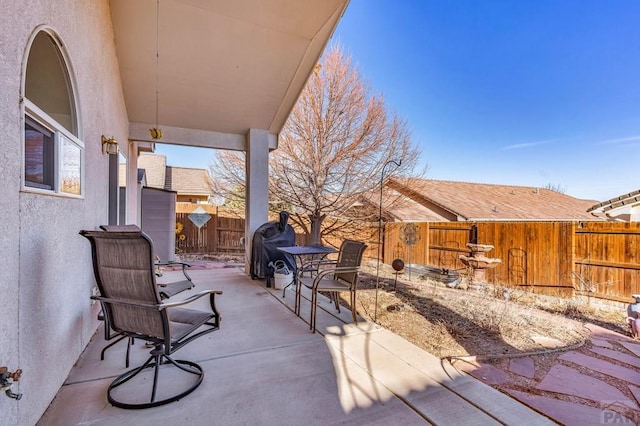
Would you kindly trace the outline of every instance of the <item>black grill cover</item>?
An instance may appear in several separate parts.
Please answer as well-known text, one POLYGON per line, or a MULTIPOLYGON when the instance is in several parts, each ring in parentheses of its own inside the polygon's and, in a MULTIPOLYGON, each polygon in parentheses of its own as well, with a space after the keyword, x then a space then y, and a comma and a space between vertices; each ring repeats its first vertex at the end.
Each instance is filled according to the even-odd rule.
MULTIPOLYGON (((283 210, 280 214, 280 220, 276 221, 268 222, 260 226, 254 233, 252 241, 252 252, 250 268, 251 279, 262 278, 272 279, 274 275, 274 270, 267 265, 278 260, 283 260, 289 269, 295 273, 295 261, 292 256, 277 250, 277 247, 295 246, 295 233, 292 227, 288 223, 289 213, 283 210)), ((270 279, 266 282, 270 287, 270 279)))

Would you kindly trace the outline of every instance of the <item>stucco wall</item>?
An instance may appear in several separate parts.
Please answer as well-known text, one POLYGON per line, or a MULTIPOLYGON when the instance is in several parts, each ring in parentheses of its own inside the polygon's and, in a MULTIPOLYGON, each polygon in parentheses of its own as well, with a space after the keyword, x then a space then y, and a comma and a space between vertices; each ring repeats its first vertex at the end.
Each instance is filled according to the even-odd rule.
POLYGON ((14 390, 24 394, 20 402, 0 394, 0 411, 3 425, 30 425, 36 423, 64 381, 71 368, 95 331, 98 324, 96 319, 97 305, 91 305, 89 298, 94 282, 88 242, 77 234, 82 229, 90 229, 107 222, 108 206, 108 158, 101 153, 100 138, 102 134, 112 135, 126 144, 128 127, 112 32, 108 0, 0 0, 0 183, 0 251, 3 268, 0 288, 0 366, 23 369, 22 378, 14 390), (80 110, 81 139, 85 142, 84 199, 74 199, 19 191, 21 184, 22 133, 20 95, 24 54, 29 38, 39 25, 47 25, 55 31, 65 45, 77 84, 75 88, 80 110))

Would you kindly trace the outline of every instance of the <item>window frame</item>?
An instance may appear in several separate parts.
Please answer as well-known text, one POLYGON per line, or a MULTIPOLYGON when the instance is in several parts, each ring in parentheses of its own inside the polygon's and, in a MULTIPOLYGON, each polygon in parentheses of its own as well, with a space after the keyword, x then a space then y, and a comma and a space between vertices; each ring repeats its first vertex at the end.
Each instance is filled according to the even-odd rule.
POLYGON ((24 173, 24 185, 30 188, 34 188, 51 191, 55 189, 55 169, 54 165, 55 153, 55 132, 32 118, 26 114, 24 123, 25 143, 25 149, 23 173, 24 173), (43 183, 32 181, 27 179, 27 140, 26 136, 27 130, 27 126, 31 127, 37 132, 48 139, 43 141, 42 149, 43 155, 43 160, 42 169, 43 183), (43 161, 47 158, 51 158, 51 161, 43 161))
POLYGON ((22 131, 22 143, 23 149, 21 173, 22 175, 22 190, 26 192, 32 192, 74 198, 84 198, 85 164, 85 143, 79 139, 46 113, 26 98, 24 98, 24 109, 22 131), (25 155, 24 151, 25 143, 25 126, 29 120, 53 133, 53 155, 50 166, 53 167, 53 189, 41 188, 36 186, 28 185, 25 174, 25 155), (63 191, 62 179, 64 175, 62 172, 64 163, 63 146, 65 139, 73 144, 73 146, 78 148, 80 152, 79 176, 80 186, 79 194, 72 193, 63 191))
POLYGON ((22 96, 21 109, 21 191, 25 192, 79 199, 83 199, 85 192, 85 169, 86 159, 85 144, 82 137, 80 122, 80 110, 77 100, 75 75, 65 48, 57 35, 49 26, 39 26, 31 34, 23 60, 22 96), (72 129, 69 130, 26 97, 26 72, 30 57, 32 45, 37 36, 42 33, 49 37, 57 50, 60 62, 66 80, 69 103, 72 113, 72 129), (38 187, 37 183, 28 184, 25 174, 26 152, 25 138, 26 126, 31 121, 53 133, 53 157, 50 161, 50 165, 53 169, 53 188, 38 187), (67 192, 63 191, 63 185, 65 158, 64 146, 66 141, 79 150, 79 162, 74 154, 77 165, 74 175, 79 181, 79 193, 67 192))

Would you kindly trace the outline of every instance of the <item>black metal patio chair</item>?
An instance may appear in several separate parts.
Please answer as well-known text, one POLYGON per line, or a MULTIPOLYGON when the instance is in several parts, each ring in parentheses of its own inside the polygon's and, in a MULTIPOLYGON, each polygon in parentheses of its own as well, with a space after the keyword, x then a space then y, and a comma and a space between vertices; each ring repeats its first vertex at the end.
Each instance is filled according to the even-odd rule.
POLYGON ((127 371, 112 381, 107 390, 108 401, 114 406, 124 408, 148 408, 173 402, 193 392, 200 384, 204 376, 204 370, 195 362, 183 360, 174 360, 172 356, 176 351, 199 337, 219 329, 221 318, 215 304, 215 295, 223 293, 216 290, 201 291, 182 301, 174 302, 163 302, 157 287, 152 242, 143 232, 85 231, 79 233, 91 242, 94 273, 100 294, 91 298, 100 302, 104 310, 105 325, 124 338, 142 339, 153 346, 148 359, 140 366, 127 371), (128 399, 115 394, 123 392, 117 388, 129 382, 131 386, 139 385, 140 380, 145 385, 144 371, 148 368, 154 368, 153 377, 149 398, 141 401, 138 391, 131 391, 128 399), (172 365, 191 378, 190 383, 181 387, 172 376, 172 382, 161 390, 161 398, 157 398, 160 371, 172 365), (210 311, 190 309, 185 306, 205 296, 209 296, 210 311), (130 382, 138 377, 137 381, 130 382))
MULTIPOLYGON (((156 256, 154 261, 156 278, 159 278, 163 276, 161 267, 166 266, 171 266, 180 265, 184 279, 173 281, 157 281, 158 290, 162 299, 168 299, 184 291, 192 289, 196 286, 187 272, 187 268, 191 267, 190 263, 179 261, 162 261, 156 256)), ((104 347, 101 352, 101 360, 104 360, 106 351, 124 339, 123 334, 114 332, 108 325, 110 321, 105 321, 104 334, 105 341, 114 340, 104 347)), ((140 233, 141 229, 136 225, 132 224, 126 225, 101 225, 100 229, 111 232, 129 232, 140 233)), ((129 368, 130 346, 134 344, 134 338, 128 338, 128 345, 125 360, 125 367, 129 368)), ((104 321, 105 312, 102 309, 98 315, 98 320, 104 321)))
POLYGON ((345 240, 341 245, 339 252, 337 261, 329 267, 321 269, 317 272, 315 277, 307 278, 302 276, 303 268, 300 268, 296 281, 296 305, 299 313, 302 287, 303 286, 311 290, 311 301, 310 328, 315 334, 316 328, 316 320, 318 297, 318 292, 329 293, 332 300, 335 304, 336 310, 340 313, 339 292, 350 291, 350 299, 353 322, 357 322, 356 301, 356 295, 357 285, 362 258, 367 245, 361 242, 349 240, 345 240))

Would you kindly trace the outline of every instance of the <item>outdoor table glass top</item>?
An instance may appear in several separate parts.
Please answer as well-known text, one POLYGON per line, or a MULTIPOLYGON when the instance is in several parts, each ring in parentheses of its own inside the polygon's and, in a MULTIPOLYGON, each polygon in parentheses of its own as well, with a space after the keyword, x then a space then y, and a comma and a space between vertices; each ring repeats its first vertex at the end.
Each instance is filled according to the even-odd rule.
POLYGON ((295 256, 299 256, 327 254, 337 253, 339 251, 332 247, 325 246, 321 245, 309 245, 307 246, 297 246, 281 247, 277 247, 277 250, 295 256))

